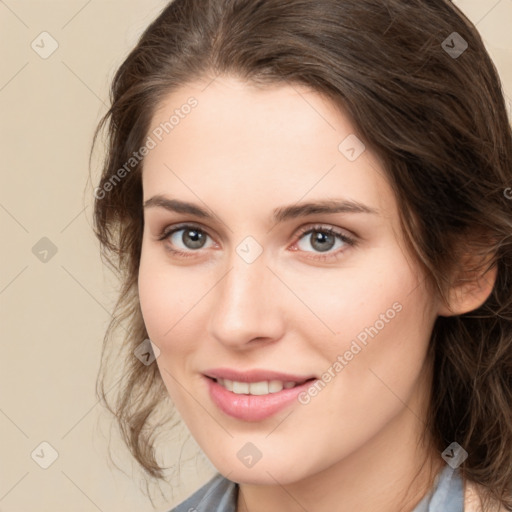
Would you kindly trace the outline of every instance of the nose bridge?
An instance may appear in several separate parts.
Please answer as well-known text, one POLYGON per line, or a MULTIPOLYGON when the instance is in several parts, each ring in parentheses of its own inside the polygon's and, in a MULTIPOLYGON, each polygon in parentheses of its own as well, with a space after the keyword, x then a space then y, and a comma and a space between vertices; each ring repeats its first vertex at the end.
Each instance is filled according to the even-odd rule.
POLYGON ((275 286, 275 278, 266 265, 266 260, 262 254, 253 261, 242 256, 234 250, 229 262, 229 270, 217 287, 210 318, 210 334, 222 343, 232 345, 243 345, 256 338, 263 338, 272 339, 279 336, 282 321, 279 317, 279 309, 275 286))

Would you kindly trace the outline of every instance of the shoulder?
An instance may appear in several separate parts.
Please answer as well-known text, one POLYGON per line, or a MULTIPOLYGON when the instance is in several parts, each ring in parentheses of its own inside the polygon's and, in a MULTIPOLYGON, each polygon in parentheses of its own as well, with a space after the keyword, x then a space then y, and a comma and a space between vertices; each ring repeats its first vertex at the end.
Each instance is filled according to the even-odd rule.
POLYGON ((236 506, 238 488, 237 484, 227 479, 221 475, 217 474, 192 495, 183 502, 168 512, 207 512, 213 510, 220 512, 235 512, 236 506))
MULTIPOLYGON (((481 505, 480 499, 484 494, 484 487, 480 485, 470 481, 466 480, 464 486, 465 490, 464 495, 464 512, 484 512, 481 505)), ((485 512, 507 512, 504 506, 500 506, 496 503, 491 510, 485 512)))

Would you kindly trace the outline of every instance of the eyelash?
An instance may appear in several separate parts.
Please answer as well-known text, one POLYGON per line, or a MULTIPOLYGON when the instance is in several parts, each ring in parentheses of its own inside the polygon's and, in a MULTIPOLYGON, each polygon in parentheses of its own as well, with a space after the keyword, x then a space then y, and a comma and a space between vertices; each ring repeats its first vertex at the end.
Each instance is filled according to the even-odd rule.
MULTIPOLYGON (((318 232, 331 235, 340 240, 344 243, 351 247, 356 246, 356 240, 342 232, 330 227, 326 227, 322 225, 314 225, 300 228, 295 240, 294 244, 298 243, 304 236, 314 232, 318 232)), ((163 243, 173 234, 179 231, 189 229, 198 231, 212 238, 206 231, 199 226, 192 224, 183 224, 169 228, 165 228, 158 236, 157 240, 163 243)), ((304 252, 313 252, 317 256, 307 256, 307 258, 319 261, 335 260, 339 258, 346 248, 336 250, 336 252, 323 254, 319 252, 309 251, 301 251, 304 252)), ((182 251, 166 246, 166 250, 179 257, 184 258, 194 257, 197 250, 182 251)))

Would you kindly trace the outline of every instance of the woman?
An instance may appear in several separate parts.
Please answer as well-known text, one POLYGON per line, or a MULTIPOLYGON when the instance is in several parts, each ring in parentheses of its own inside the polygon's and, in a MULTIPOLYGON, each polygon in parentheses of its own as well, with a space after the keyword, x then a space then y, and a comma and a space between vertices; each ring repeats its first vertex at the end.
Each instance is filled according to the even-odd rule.
POLYGON ((512 182, 512 137, 498 75, 474 26, 450 2, 439 0, 174 0, 148 28, 113 78, 111 108, 100 127, 108 123, 108 150, 101 180, 95 192, 95 227, 108 260, 120 273, 122 288, 116 314, 107 334, 99 392, 116 416, 129 448, 150 477, 165 478, 155 447, 156 435, 165 429, 168 397, 219 474, 175 510, 266 511, 413 511, 512 510, 512 205, 505 192, 512 182), (125 372, 116 397, 106 396, 116 330, 125 322, 120 349, 125 372))

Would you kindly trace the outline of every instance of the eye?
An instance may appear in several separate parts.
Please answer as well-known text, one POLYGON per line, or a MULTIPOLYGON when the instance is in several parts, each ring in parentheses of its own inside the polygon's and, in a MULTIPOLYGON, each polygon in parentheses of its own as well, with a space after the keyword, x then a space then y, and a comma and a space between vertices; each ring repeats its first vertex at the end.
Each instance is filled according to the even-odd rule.
MULTIPOLYGON (((354 246, 356 243, 355 239, 347 235, 345 232, 339 231, 331 227, 319 226, 305 227, 299 234, 300 237, 296 245, 301 251, 319 254, 321 260, 331 257, 335 257, 346 250, 348 246, 354 246)), ((312 257, 318 258, 317 255, 312 257)))
POLYGON ((181 225, 166 230, 159 236, 159 240, 162 241, 168 242, 168 246, 167 249, 174 253, 186 256, 191 255, 189 254, 208 247, 206 244, 208 239, 212 240, 209 235, 202 229, 193 225, 181 225))
MULTIPOLYGON (((339 257, 348 247, 356 245, 356 240, 342 231, 329 227, 318 225, 306 227, 300 230, 298 241, 294 244, 300 251, 313 254, 312 258, 318 260, 325 260, 339 257)), ((193 257, 203 249, 216 245, 207 232, 198 226, 190 224, 183 224, 164 229, 157 239, 166 244, 166 250, 179 257, 193 257)))

